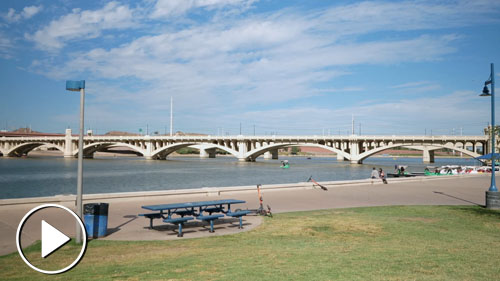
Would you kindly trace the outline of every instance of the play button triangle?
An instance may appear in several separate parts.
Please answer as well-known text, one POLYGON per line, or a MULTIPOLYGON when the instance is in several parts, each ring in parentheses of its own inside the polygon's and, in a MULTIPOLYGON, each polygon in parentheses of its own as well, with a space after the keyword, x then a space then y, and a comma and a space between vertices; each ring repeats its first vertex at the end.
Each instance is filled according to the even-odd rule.
POLYGON ((53 252, 58 249, 72 239, 70 238, 48 223, 42 219, 41 224, 41 257, 44 258, 51 254, 53 252))

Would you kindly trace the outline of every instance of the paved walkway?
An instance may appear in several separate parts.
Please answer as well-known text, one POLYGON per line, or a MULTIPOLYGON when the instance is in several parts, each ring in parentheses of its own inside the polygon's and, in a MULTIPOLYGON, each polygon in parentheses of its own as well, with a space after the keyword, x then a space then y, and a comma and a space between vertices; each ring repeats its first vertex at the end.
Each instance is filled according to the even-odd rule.
MULTIPOLYGON (((490 184, 490 178, 487 174, 477 176, 462 176, 450 179, 435 178, 392 183, 390 178, 387 185, 380 184, 377 180, 375 184, 343 185, 331 187, 326 191, 319 189, 299 189, 267 190, 263 192, 264 203, 270 205, 274 213, 335 208, 395 205, 485 205, 485 192, 490 184)), ((234 233, 251 230, 261 223, 260 217, 250 216, 245 217, 245 225, 243 230, 238 229, 236 220, 231 222, 228 218, 215 226, 216 233, 208 233, 208 227, 204 224, 197 223, 186 226, 184 238, 177 238, 173 230, 176 226, 164 226, 156 230, 148 230, 149 220, 136 215, 146 211, 140 208, 144 205, 233 198, 245 200, 247 203, 236 208, 256 208, 258 204, 257 192, 235 192, 217 196, 187 196, 149 197, 101 200, 110 204, 108 228, 110 234, 104 239, 111 240, 151 240, 184 239, 192 237, 201 237, 234 233)), ((0 256, 16 251, 15 240, 16 230, 21 219, 28 211, 38 205, 27 204, 23 205, 0 206, 0 256)), ((72 236, 75 232, 75 224, 73 220, 65 221, 55 212, 48 211, 45 215, 45 220, 66 234, 72 236)), ((40 226, 36 224, 24 226, 23 246, 40 239, 40 226)), ((70 208, 74 207, 66 204, 70 208)))

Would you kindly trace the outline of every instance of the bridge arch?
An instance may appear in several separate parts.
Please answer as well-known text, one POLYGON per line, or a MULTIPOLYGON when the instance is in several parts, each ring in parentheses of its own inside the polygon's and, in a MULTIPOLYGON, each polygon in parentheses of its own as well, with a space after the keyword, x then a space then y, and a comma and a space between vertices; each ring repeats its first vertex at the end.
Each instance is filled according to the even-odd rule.
POLYGON ((12 149, 8 150, 4 153, 2 152, 3 155, 12 156, 18 156, 27 155, 29 152, 38 147, 44 146, 48 148, 54 148, 62 152, 64 152, 64 148, 58 145, 50 143, 38 142, 30 142, 26 143, 23 143, 12 148, 12 149))
POLYGON ((238 156, 238 151, 236 151, 232 149, 222 145, 211 143, 198 143, 197 145, 205 146, 204 147, 204 149, 214 149, 214 148, 222 150, 232 155, 237 158, 238 156))
POLYGON ((172 153, 178 150, 189 146, 194 145, 194 143, 177 143, 169 145, 162 147, 161 147, 151 153, 152 160, 153 159, 166 159, 167 156, 172 153))
MULTIPOLYGON (((425 149, 418 149, 414 147, 416 146, 420 146, 424 147, 424 145, 415 145, 403 144, 399 143, 401 144, 391 144, 386 146, 380 147, 367 151, 363 153, 359 154, 357 158, 352 160, 356 160, 360 162, 361 162, 365 159, 379 152, 389 149, 400 147, 411 147, 411 149, 415 149, 423 151, 425 149)), ((428 146, 433 147, 429 149, 429 151, 436 150, 444 148, 452 149, 456 151, 460 152, 473 158, 477 157, 481 156, 480 155, 474 152, 470 151, 466 149, 460 148, 455 147, 454 144, 449 145, 448 143, 444 145, 440 144, 433 144, 428 146)))
MULTIPOLYGON (((83 154, 84 156, 89 155, 91 155, 96 152, 109 147, 116 146, 120 146, 127 147, 143 155, 145 155, 145 151, 142 149, 136 146, 130 144, 118 142, 96 142, 84 146, 83 149, 83 154)), ((77 149, 72 152, 73 156, 78 156, 78 149, 77 149)))
POLYGON ((273 144, 258 148, 257 148, 246 153, 245 156, 246 159, 255 159, 259 156, 269 151, 286 147, 298 147, 296 146, 305 147, 316 147, 328 150, 341 155, 345 158, 349 160, 350 160, 351 156, 343 151, 335 148, 320 144, 306 143, 280 143, 278 144, 273 144))
POLYGON ((151 153, 151 157, 154 159, 164 159, 170 154, 182 148, 197 145, 204 147, 206 149, 210 149, 217 148, 221 150, 225 151, 237 158, 239 153, 234 150, 221 145, 210 143, 209 143, 187 142, 189 143, 176 143, 161 147, 155 150, 151 153))

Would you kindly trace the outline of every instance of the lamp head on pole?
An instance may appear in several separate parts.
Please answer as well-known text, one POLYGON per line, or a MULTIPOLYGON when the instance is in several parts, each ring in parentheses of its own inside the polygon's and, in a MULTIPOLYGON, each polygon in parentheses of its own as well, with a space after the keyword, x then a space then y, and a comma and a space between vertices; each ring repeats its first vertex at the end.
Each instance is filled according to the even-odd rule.
POLYGON ((482 94, 479 95, 481 96, 491 96, 490 91, 489 93, 489 88, 485 85, 483 89, 482 94))
POLYGON ((80 91, 81 89, 85 89, 85 80, 76 81, 72 81, 68 80, 66 82, 66 90, 71 91, 80 91))

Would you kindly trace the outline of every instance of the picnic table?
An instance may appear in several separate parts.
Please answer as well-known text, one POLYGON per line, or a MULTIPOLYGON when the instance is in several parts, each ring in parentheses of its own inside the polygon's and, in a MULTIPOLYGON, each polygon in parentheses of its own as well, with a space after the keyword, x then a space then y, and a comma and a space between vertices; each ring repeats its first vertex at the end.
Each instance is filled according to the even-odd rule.
POLYGON ((150 219, 150 228, 153 228, 153 219, 163 219, 163 222, 178 225, 178 236, 183 237, 182 228, 183 224, 195 218, 201 221, 210 221, 210 232, 214 232, 213 225, 214 220, 216 220, 225 216, 236 217, 240 220, 239 228, 242 228, 242 217, 251 211, 239 211, 235 212, 231 211, 231 205, 246 203, 242 200, 230 199, 224 199, 222 200, 202 201, 194 202, 176 203, 170 204, 150 205, 142 206, 143 209, 154 211, 154 213, 138 214, 150 219))

